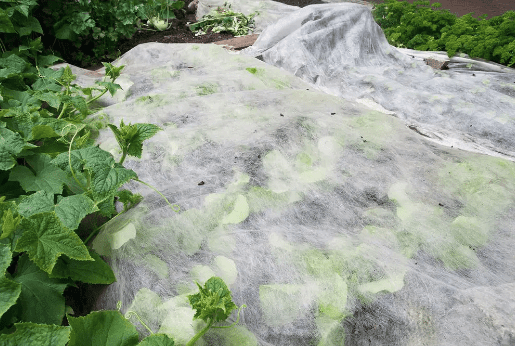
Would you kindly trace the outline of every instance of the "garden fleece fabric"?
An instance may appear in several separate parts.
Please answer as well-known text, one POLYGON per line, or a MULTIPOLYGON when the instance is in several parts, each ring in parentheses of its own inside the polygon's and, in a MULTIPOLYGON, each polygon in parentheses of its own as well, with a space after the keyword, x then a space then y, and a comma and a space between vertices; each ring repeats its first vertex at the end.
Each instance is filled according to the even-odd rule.
MULTIPOLYGON (((144 122, 158 125, 164 130, 145 142, 142 159, 126 159, 126 165, 182 209, 176 214, 156 192, 133 181, 124 187, 145 197, 139 205, 106 224, 92 246, 107 259, 118 278, 97 301, 97 308, 115 309, 117 301, 122 301, 121 312, 135 311, 154 332, 166 332, 181 346, 201 327, 186 298, 211 276, 220 276, 228 284, 236 305, 246 304, 237 327, 210 330, 198 345, 512 345, 515 341, 515 255, 515 195, 514 130, 515 78, 510 69, 466 58, 452 58, 447 71, 433 70, 421 58, 438 52, 403 51, 389 45, 367 7, 357 4, 312 5, 301 9, 267 1, 233 1, 232 8, 237 12, 253 11, 256 4, 261 7, 260 36, 255 45, 237 54, 216 45, 146 43, 136 47, 113 63, 126 66, 117 82, 124 88, 112 98, 105 95, 99 101, 106 107, 93 117, 104 117, 114 124, 144 122)), ((97 144, 119 158, 115 136, 107 129, 101 131, 97 144)), ((78 84, 91 85, 97 77, 79 73, 78 84)), ((134 317, 130 317, 143 336, 148 333, 134 317)), ((218 1, 203 1, 216 7, 218 1)))

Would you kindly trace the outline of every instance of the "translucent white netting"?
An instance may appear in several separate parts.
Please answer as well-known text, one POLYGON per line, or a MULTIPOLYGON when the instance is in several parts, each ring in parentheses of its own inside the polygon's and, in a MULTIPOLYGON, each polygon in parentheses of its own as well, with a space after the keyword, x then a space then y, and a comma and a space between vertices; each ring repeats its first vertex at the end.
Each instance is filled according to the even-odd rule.
MULTIPOLYGON (((493 73, 472 69, 476 78, 458 68, 439 72, 389 46, 366 6, 350 4, 308 6, 277 22, 277 29, 284 37, 273 39, 272 25, 263 32, 254 47, 266 62, 241 54, 231 54, 217 45, 146 43, 135 48, 116 61, 115 65, 127 65, 118 81, 124 90, 113 99, 101 97, 107 107, 95 117, 105 116, 113 124, 143 122, 156 124, 165 129, 144 144, 143 159, 127 158, 126 165, 182 209, 175 214, 160 196, 144 185, 130 182, 125 187, 146 197, 138 206, 107 224, 93 245, 112 264, 118 281, 107 288, 95 307, 114 310, 119 299, 123 302, 122 312, 136 311, 154 332, 167 332, 182 346, 202 325, 194 320, 186 295, 196 292, 195 279, 201 283, 216 274, 227 282, 237 305, 246 304, 237 328, 210 330, 199 345, 513 345, 515 341, 515 259, 514 250, 515 164, 508 159, 513 151, 514 93, 507 85, 515 80, 506 70, 493 73), (471 149, 504 156, 494 157, 441 145, 408 128, 412 120, 420 132, 441 133, 471 149), (310 31, 318 20, 326 29, 310 31), (286 24, 288 18, 300 23, 297 28, 286 24), (330 23, 337 15, 343 28, 330 23), (384 108, 394 111, 396 116, 379 111, 384 108), (331 37, 329 27, 340 34, 331 37)), ((118 158, 117 145, 111 130, 102 130, 97 143, 118 158)), ((146 332, 135 318, 131 318, 144 336, 146 332)), ((90 85, 93 80, 83 76, 78 80, 90 85)))

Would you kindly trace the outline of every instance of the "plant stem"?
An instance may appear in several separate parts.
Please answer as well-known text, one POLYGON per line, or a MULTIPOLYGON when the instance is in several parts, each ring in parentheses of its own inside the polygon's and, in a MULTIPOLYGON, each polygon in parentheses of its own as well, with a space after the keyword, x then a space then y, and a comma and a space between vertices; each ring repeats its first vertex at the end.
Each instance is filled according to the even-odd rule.
POLYGON ((91 99, 85 102, 88 104, 89 104, 94 101, 96 100, 105 94, 108 90, 107 87, 102 93, 91 99))
POLYGON ((197 340, 205 334, 209 329, 213 323, 213 320, 209 319, 207 325, 194 336, 186 345, 187 346, 193 346, 197 340))
POLYGON ((145 324, 138 314, 134 311, 128 311, 126 314, 126 316, 134 315, 143 326, 148 330, 151 335, 154 334, 152 330, 145 324))
POLYGON ((127 155, 127 150, 123 150, 123 153, 121 158, 119 162, 120 165, 123 164, 124 161, 127 155))
POLYGON ((63 108, 57 119, 61 119, 61 118, 63 115, 66 109, 68 104, 64 104, 63 107, 63 108))
POLYGON ((178 212, 180 211, 180 208, 177 206, 178 209, 176 210, 172 204, 167 200, 167 198, 156 189, 150 185, 138 179, 132 179, 139 182, 149 187, 159 194, 159 195, 163 197, 167 203, 171 208, 173 211, 178 212))

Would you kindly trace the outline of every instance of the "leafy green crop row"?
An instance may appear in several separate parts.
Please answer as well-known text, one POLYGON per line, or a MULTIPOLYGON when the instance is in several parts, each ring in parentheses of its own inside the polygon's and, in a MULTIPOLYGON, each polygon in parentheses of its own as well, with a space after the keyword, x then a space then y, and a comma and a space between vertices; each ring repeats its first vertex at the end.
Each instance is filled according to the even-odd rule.
POLYGON ((458 53, 465 53, 474 58, 481 58, 508 66, 515 65, 515 11, 509 11, 500 16, 487 20, 484 14, 479 21, 469 14, 458 18, 448 11, 434 10, 429 7, 438 8, 442 5, 436 2, 429 6, 429 1, 415 1, 412 5, 405 1, 387 0, 383 3, 377 5, 373 12, 374 19, 381 27, 391 45, 424 51, 447 51, 449 58, 458 53))
MULTIPOLYGON (((124 66, 116 67, 109 63, 103 63, 106 69, 106 79, 96 82, 97 87, 83 88, 71 83, 76 79, 69 66, 56 70, 48 68, 60 59, 56 56, 39 54, 44 48, 40 37, 33 39, 26 37, 35 32, 42 33, 40 22, 30 14, 37 2, 30 0, 16 0, 0 7, 0 32, 19 35, 23 43, 17 46, 7 46, 0 59, 0 345, 137 345, 174 345, 173 340, 166 335, 152 334, 140 343, 136 329, 119 311, 98 311, 83 317, 72 317, 73 312, 66 304, 63 291, 77 282, 92 284, 111 284, 117 279, 107 263, 87 245, 99 228, 81 236, 77 231, 85 216, 96 213, 112 219, 118 216, 114 204, 117 199, 124 205, 124 213, 143 198, 119 187, 131 180, 140 181, 136 173, 124 167, 123 163, 127 155, 141 157, 143 142, 162 130, 154 124, 124 124, 122 119, 119 127, 101 120, 93 121, 87 117, 94 112, 88 106, 108 91, 112 96, 121 86, 115 83, 124 66), (113 156, 93 143, 98 130, 107 126, 113 131, 121 150, 121 158, 117 163, 113 156), (68 326, 61 326, 65 315, 68 326)), ((195 317, 206 321, 206 327, 188 344, 191 345, 216 322, 224 321, 236 307, 224 282, 218 278, 210 278, 198 294, 190 296, 190 302, 197 311, 195 317)))

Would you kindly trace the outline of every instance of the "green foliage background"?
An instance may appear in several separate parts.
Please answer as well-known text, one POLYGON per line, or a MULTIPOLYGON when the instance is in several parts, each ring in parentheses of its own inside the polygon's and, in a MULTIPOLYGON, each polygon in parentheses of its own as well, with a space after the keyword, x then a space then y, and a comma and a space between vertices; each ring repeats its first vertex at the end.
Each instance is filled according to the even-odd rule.
POLYGON ((373 12, 374 19, 381 27, 390 44, 399 47, 404 47, 416 50, 427 51, 447 51, 449 58, 459 53, 464 53, 473 58, 480 58, 502 64, 506 66, 511 66, 515 64, 515 11, 508 11, 501 16, 497 16, 487 20, 485 15, 481 16, 479 20, 468 14, 459 18, 447 10, 439 10, 440 2, 429 5, 429 1, 415 1, 412 5, 405 1, 387 0, 382 4, 378 4, 373 12))

